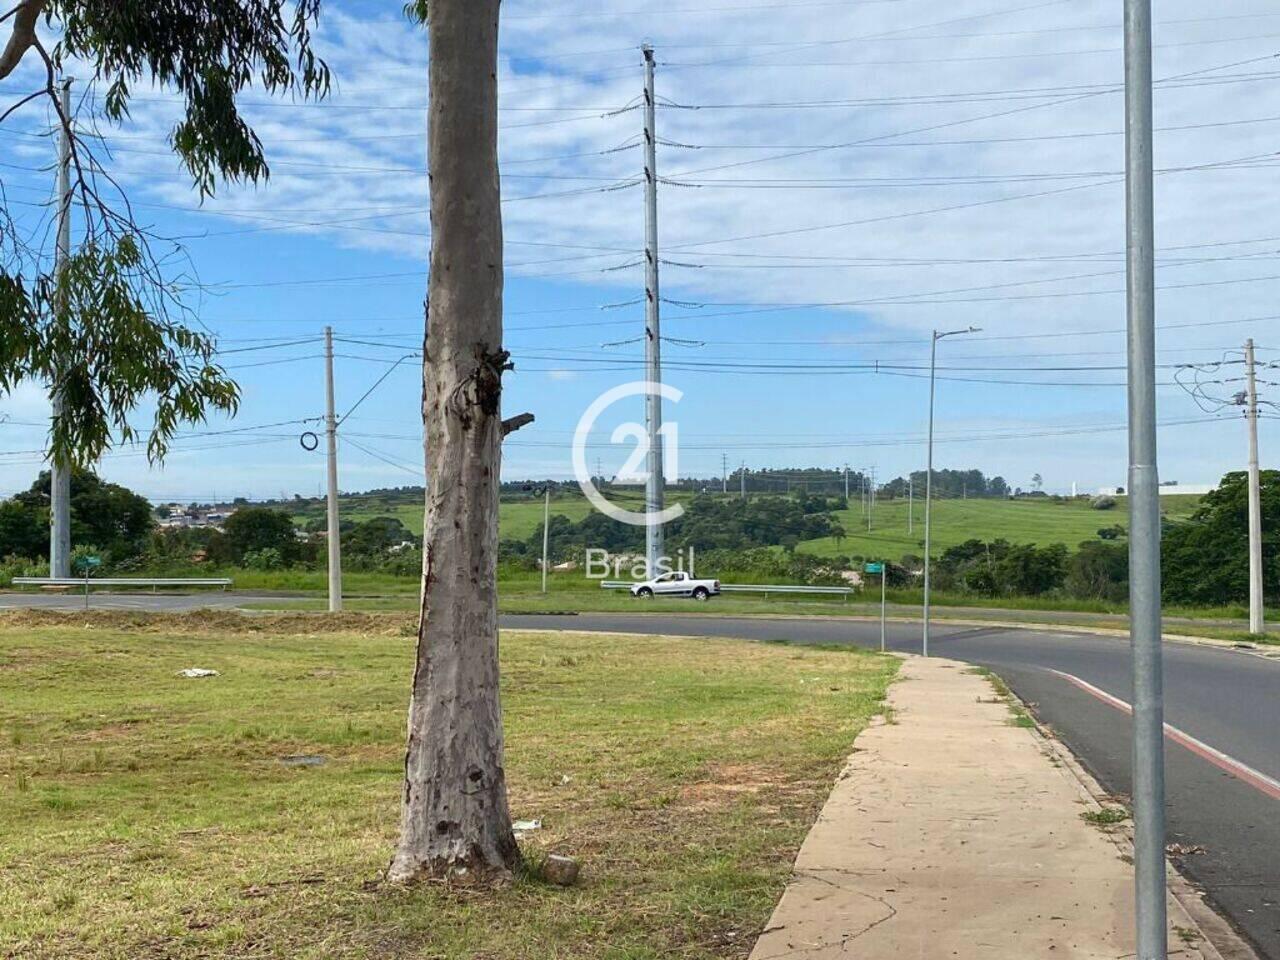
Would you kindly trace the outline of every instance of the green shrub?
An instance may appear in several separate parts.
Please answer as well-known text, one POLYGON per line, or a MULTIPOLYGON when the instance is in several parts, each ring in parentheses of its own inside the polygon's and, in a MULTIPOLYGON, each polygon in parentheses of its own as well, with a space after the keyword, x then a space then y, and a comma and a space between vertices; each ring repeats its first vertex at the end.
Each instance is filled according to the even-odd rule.
POLYGON ((285 564, 280 551, 273 547, 267 547, 262 549, 245 553, 243 562, 245 567, 252 570, 265 571, 278 570, 283 568, 285 564))
POLYGON ((0 587, 11 587, 15 577, 40 577, 47 576, 49 571, 47 562, 34 560, 25 557, 9 556, 0 561, 0 587))

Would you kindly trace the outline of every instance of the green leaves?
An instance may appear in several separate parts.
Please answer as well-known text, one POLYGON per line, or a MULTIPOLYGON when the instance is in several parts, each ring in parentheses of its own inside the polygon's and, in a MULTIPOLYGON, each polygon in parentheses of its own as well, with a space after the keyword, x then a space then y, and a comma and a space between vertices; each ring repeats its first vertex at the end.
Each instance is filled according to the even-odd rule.
MULTIPOLYGON (((29 378, 56 385, 63 412, 55 418, 51 438, 54 455, 76 464, 91 464, 115 443, 145 440, 149 459, 160 461, 181 425, 199 422, 211 411, 235 412, 240 390, 215 361, 212 339, 171 318, 183 316, 182 291, 167 280, 164 262, 154 258, 122 195, 117 210, 101 189, 119 187, 54 99, 58 122, 70 135, 72 195, 82 209, 85 236, 74 239, 78 248, 55 278, 48 271, 48 255, 39 239, 23 240, 15 231, 0 184, 0 393, 29 378), (155 411, 149 427, 135 427, 129 416, 145 400, 154 400, 155 411)), ((104 91, 103 110, 110 120, 128 117, 130 96, 138 84, 166 86, 179 92, 185 107, 169 138, 203 198, 213 194, 220 181, 261 181, 270 176, 263 143, 239 113, 238 96, 250 87, 301 98, 324 97, 330 86, 329 68, 312 48, 322 0, 111 0, 43 0, 28 9, 42 13, 49 32, 59 37, 48 58, 48 96, 54 97, 53 77, 67 65, 84 78, 85 64, 104 91)))
POLYGON ((57 385, 63 409, 51 428, 51 447, 54 455, 79 466, 93 463, 118 440, 131 443, 145 436, 148 456, 153 463, 162 460, 179 426, 202 422, 211 410, 234 414, 239 404, 239 388, 214 361, 213 339, 164 317, 164 311, 143 298, 157 289, 141 244, 134 234, 125 234, 109 248, 90 242, 73 254, 57 278, 43 277, 31 289, 20 278, 0 271, 0 304, 0 388, 9 389, 21 379, 35 378, 57 385), (146 399, 154 399, 155 411, 149 428, 140 431, 130 420, 131 412, 146 399))
POLYGON ((94 65, 96 79, 106 84, 105 113, 117 121, 127 116, 131 88, 141 82, 155 82, 175 88, 184 98, 184 115, 171 133, 172 145, 190 172, 202 197, 212 195, 219 179, 260 181, 269 175, 263 144, 239 113, 236 95, 255 85, 272 94, 288 93, 304 98, 325 96, 330 86, 330 70, 313 50, 313 31, 320 13, 321 0, 171 0, 159 4, 143 0, 117 0, 108 4, 76 0, 61 0, 50 5, 51 18, 63 25, 62 39, 52 54, 56 65, 74 59, 94 65))

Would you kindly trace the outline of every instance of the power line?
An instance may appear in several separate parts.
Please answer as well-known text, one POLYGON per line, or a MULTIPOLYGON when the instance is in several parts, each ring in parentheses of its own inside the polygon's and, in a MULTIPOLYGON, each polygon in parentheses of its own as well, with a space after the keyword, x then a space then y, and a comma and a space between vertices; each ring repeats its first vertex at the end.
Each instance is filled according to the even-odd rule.
MULTIPOLYGON (((861 138, 844 143, 794 150, 765 157, 691 170, 680 171, 670 175, 674 178, 687 177, 692 175, 810 155, 817 153, 873 144, 906 136, 959 126, 986 120, 997 119, 1060 105, 1082 101, 1122 90, 1124 86, 1114 86, 1105 90, 1079 94, 1049 101, 1011 108, 997 112, 936 123, 914 128, 861 138)), ((1172 76, 1156 82, 1167 83, 1241 66, 1275 59, 1275 53, 1266 56, 1256 57, 1172 76)))
MULTIPOLYGON (((977 39, 1051 35, 1075 32, 1102 31, 1121 31, 1124 24, 1112 23, 1108 24, 1060 26, 1016 31, 986 31, 978 33, 955 33, 929 34, 907 37, 896 37, 887 35, 855 36, 826 41, 824 45, 839 45, 871 39, 904 42, 915 42, 923 40, 938 40, 977 39)), ((1171 19, 1155 21, 1162 25, 1179 25, 1270 18, 1280 15, 1273 12, 1266 13, 1171 19)), ((759 57, 725 60, 715 60, 692 62, 664 61, 661 65, 669 69, 686 69, 719 66, 739 62, 756 61, 759 57)), ((795 47, 795 41, 758 41, 744 44, 724 44, 728 46, 795 47)), ((789 65, 770 62, 756 65, 769 68, 789 65)))
POLYGON ((425 474, 423 468, 415 469, 395 460, 389 456, 363 445, 351 438, 350 434, 344 434, 349 444, 369 456, 387 465, 410 474, 421 480, 424 479, 425 474))
MULTIPOLYGON (((1119 177, 1051 189, 958 203, 944 206, 875 216, 855 220, 760 232, 713 240, 693 241, 666 246, 668 250, 684 250, 726 243, 734 243, 747 240, 766 239, 874 224, 972 209, 1025 200, 1045 198, 1123 182, 1123 178, 1119 177)), ((1166 173, 1193 172, 1225 165, 1274 157, 1274 152, 1168 170, 1166 173)), ((730 164, 724 166, 735 166, 757 161, 744 161, 740 164, 730 164)))
MULTIPOLYGON (((814 100, 796 100, 661 104, 664 108, 691 111, 720 110, 792 110, 862 108, 873 106, 913 106, 1014 101, 1018 100, 1056 98, 1077 93, 1104 94, 1118 92, 1120 88, 1115 83, 1092 83, 1049 87, 1036 87, 859 98, 833 98, 814 100)), ((1162 82, 1161 90, 1188 88, 1275 79, 1279 75, 1275 70, 1182 81, 1171 80, 1162 82)))
MULTIPOLYGON (((795 61, 768 63, 767 68, 851 67, 984 62, 997 61, 1039 59, 1123 53, 1122 46, 1066 50, 1040 50, 1021 53, 994 54, 952 57, 902 58, 867 60, 819 61, 795 61)), ((1251 42, 1278 38, 1280 34, 1255 34, 1241 36, 1180 41, 1154 45, 1156 49, 1171 49, 1198 46, 1251 42)), ((766 41, 692 44, 670 43, 664 41, 660 45, 663 49, 768 46, 766 41)), ((678 68, 694 65, 672 61, 662 64, 667 67, 678 68)), ((922 38, 902 38, 914 40, 922 38)))

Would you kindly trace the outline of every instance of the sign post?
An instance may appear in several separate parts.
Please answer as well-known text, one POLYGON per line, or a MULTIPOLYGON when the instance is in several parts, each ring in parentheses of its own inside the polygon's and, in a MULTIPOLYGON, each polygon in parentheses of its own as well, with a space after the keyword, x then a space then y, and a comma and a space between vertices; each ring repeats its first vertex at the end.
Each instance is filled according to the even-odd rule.
POLYGON ((886 647, 886 593, 887 565, 884 561, 867 563, 864 569, 867 574, 879 574, 881 581, 880 641, 880 651, 885 653, 886 647))
POLYGON ((80 558, 76 561, 83 571, 84 579, 84 587, 85 609, 89 609, 89 583, 92 570, 101 565, 101 558, 94 556, 86 556, 80 558))

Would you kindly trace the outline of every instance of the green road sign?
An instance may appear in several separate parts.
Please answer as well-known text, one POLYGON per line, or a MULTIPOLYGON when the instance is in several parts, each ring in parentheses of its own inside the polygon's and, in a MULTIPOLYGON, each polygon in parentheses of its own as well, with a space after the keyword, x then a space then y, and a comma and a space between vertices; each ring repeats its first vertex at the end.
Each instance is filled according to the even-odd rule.
POLYGON ((884 563, 879 562, 865 564, 864 571, 869 574, 884 574, 884 563))
POLYGON ((88 556, 77 559, 77 564, 84 568, 94 568, 100 566, 102 561, 99 557, 93 556, 88 556))

